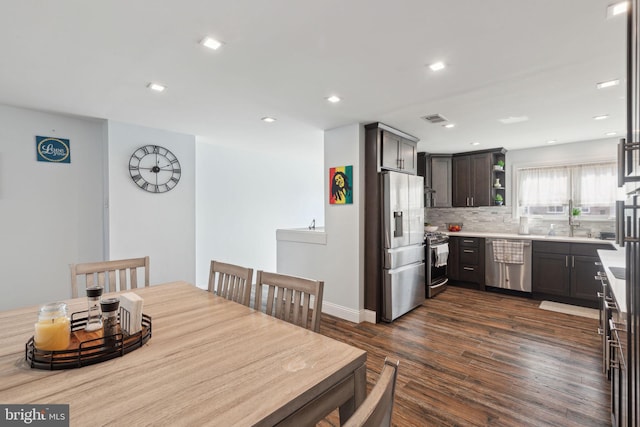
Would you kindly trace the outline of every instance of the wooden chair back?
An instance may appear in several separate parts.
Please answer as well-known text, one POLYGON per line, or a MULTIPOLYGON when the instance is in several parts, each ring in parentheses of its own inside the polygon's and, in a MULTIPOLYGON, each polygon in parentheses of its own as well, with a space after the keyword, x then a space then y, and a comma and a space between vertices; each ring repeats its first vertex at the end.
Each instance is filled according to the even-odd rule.
POLYGON ((84 287, 99 286, 103 287, 105 293, 137 288, 138 286, 138 268, 144 268, 144 286, 149 287, 149 256, 139 258, 77 264, 70 264, 71 274, 72 296, 74 298, 78 297, 78 284, 84 282, 84 287), (81 280, 77 280, 80 276, 81 280))
POLYGON ((257 273, 255 304, 254 309, 263 311, 267 314, 319 333, 322 305, 324 282, 281 274, 265 272, 260 270, 257 273))
POLYGON ((399 361, 386 358, 378 381, 362 404, 356 410, 352 416, 345 422, 344 427, 379 427, 383 426, 387 427, 391 426, 391 420, 399 361))
POLYGON ((223 263, 218 261, 212 260, 210 266, 210 270, 208 286, 208 290, 229 300, 240 303, 248 307, 250 306, 250 302, 253 274, 253 269, 231 264, 223 263))

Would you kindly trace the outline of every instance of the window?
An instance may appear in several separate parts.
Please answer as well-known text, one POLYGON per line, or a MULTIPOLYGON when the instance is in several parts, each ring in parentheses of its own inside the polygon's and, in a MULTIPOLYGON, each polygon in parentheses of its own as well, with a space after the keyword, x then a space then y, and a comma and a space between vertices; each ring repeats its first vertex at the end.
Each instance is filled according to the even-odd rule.
POLYGON ((569 215, 569 200, 573 200, 573 208, 579 208, 584 219, 606 219, 614 216, 617 184, 617 166, 614 162, 592 164, 545 167, 523 168, 518 170, 517 203, 518 214, 551 218, 565 217, 569 215))

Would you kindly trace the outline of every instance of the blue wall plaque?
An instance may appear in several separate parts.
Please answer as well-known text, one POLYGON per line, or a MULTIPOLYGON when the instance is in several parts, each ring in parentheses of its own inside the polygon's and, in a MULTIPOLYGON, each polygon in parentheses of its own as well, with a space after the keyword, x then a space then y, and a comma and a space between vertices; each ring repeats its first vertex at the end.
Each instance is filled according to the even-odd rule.
POLYGON ((70 141, 66 139, 50 137, 36 136, 37 161, 60 163, 70 163, 70 141))

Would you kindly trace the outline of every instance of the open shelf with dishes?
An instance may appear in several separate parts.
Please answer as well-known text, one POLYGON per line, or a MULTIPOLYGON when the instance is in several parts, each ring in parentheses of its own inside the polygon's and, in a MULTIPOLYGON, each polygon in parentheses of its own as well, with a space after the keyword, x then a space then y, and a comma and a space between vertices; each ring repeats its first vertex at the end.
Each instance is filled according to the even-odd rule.
POLYGON ((492 189, 491 191, 493 204, 497 206, 506 205, 506 174, 505 153, 503 149, 492 153, 492 189))

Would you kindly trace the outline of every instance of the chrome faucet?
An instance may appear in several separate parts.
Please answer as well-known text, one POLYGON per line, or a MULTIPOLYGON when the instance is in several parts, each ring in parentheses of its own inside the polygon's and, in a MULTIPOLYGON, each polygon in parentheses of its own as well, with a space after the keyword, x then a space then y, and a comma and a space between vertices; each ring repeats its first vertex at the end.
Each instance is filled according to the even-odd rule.
POLYGON ((576 221, 575 220, 573 213, 573 202, 570 198, 569 201, 569 205, 568 209, 569 219, 569 236, 572 237, 574 236, 574 231, 575 229, 580 227, 580 223, 576 221))

